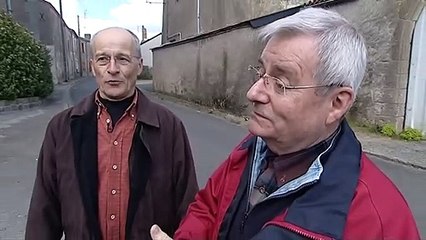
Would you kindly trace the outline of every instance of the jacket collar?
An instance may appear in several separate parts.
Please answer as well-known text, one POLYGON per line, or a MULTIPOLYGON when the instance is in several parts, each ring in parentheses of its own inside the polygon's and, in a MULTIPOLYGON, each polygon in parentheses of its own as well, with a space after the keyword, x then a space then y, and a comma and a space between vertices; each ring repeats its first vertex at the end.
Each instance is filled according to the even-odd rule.
MULTIPOLYGON (((160 127, 158 115, 158 108, 154 106, 153 107, 154 103, 146 97, 140 89, 136 88, 136 91, 138 91, 137 110, 137 117, 138 121, 151 126, 158 128, 160 127)), ((96 108, 95 97, 96 91, 91 94, 91 95, 84 98, 79 104, 75 105, 71 111, 71 118, 79 117, 83 116, 92 111, 96 108)))
MULTIPOLYGON (((336 142, 333 146, 321 159, 321 163, 324 167, 319 182, 307 187, 310 188, 301 196, 296 199, 288 209, 283 221, 313 232, 336 239, 342 239, 347 218, 351 202, 355 193, 360 173, 360 166, 362 150, 361 146, 354 133, 348 124, 345 119, 341 124, 341 128, 340 132, 336 137, 336 142)), ((253 150, 256 143, 256 136, 248 135, 239 148, 240 150, 247 149, 253 150)))
POLYGON ((360 173, 360 165, 362 149, 360 144, 346 121, 343 121, 341 125, 341 133, 337 136, 336 143, 333 147, 321 160, 324 168, 320 181, 310 187, 308 191, 300 197, 295 200, 288 210, 284 221, 314 232, 337 239, 342 239, 350 205, 354 196, 360 173))

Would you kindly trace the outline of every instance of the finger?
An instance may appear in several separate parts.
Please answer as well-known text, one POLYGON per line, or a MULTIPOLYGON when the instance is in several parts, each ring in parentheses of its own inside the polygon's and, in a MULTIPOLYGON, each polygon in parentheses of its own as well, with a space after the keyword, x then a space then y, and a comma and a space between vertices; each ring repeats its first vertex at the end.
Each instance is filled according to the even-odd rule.
POLYGON ((152 226, 150 230, 151 238, 154 240, 173 240, 167 234, 163 232, 159 226, 155 224, 155 225, 152 226))

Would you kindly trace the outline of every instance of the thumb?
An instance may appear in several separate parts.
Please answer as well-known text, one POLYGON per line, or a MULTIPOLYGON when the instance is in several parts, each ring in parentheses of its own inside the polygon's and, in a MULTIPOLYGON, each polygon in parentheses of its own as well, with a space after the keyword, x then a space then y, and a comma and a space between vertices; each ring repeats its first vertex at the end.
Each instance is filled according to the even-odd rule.
POLYGON ((158 225, 154 224, 151 228, 150 230, 151 238, 154 240, 173 240, 165 233, 164 233, 158 225))

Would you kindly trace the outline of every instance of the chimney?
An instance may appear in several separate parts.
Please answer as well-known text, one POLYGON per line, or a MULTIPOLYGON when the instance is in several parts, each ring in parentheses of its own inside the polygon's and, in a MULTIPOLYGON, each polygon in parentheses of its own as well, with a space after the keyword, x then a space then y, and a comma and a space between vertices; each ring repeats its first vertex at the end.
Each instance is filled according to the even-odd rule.
POLYGON ((142 26, 142 37, 141 41, 143 41, 147 39, 147 30, 144 26, 143 24, 142 26))

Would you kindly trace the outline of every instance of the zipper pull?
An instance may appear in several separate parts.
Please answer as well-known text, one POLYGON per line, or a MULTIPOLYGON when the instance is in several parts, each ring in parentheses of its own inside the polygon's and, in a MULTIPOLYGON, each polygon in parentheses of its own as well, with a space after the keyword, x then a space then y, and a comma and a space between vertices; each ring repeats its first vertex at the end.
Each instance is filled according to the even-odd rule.
POLYGON ((249 215, 247 211, 244 215, 243 219, 240 226, 240 233, 242 234, 244 230, 245 224, 248 218, 248 214, 249 215))

